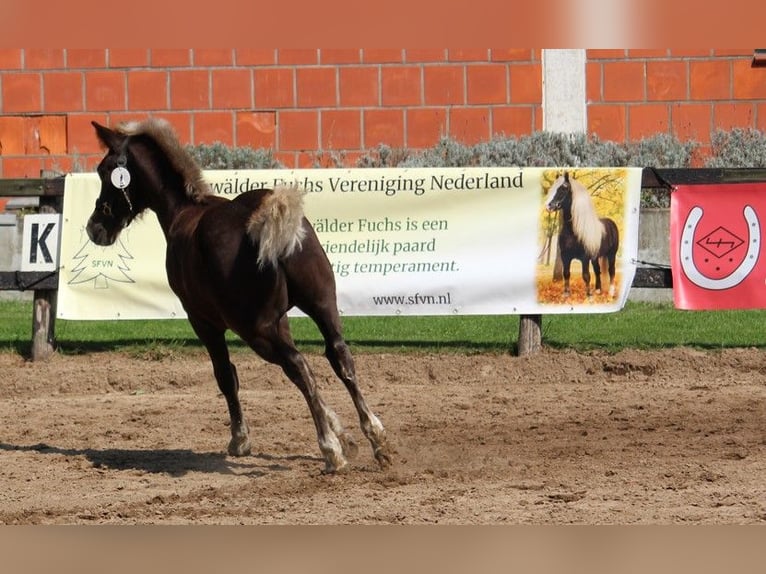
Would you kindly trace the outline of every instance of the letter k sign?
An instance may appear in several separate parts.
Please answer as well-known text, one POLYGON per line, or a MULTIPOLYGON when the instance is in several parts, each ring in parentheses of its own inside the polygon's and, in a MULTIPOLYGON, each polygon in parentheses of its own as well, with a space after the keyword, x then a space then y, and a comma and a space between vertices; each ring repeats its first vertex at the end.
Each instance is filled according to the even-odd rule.
POLYGON ((58 269, 59 251, 59 240, 61 232, 61 214, 29 214, 24 217, 21 265, 21 271, 54 271, 58 269))

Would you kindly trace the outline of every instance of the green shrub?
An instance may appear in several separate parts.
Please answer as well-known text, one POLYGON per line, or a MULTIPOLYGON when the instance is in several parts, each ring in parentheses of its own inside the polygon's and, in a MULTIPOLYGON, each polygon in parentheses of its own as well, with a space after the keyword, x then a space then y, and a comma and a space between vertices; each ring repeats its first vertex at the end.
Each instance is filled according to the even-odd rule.
POLYGON ((274 158, 273 150, 265 148, 237 147, 228 146, 220 142, 209 144, 187 145, 186 149, 194 158, 202 169, 219 170, 250 169, 276 169, 285 167, 274 158))
POLYGON ((706 162, 706 167, 717 168, 761 168, 766 167, 766 134, 753 128, 735 128, 730 131, 716 130, 713 134, 711 140, 711 155, 706 162))

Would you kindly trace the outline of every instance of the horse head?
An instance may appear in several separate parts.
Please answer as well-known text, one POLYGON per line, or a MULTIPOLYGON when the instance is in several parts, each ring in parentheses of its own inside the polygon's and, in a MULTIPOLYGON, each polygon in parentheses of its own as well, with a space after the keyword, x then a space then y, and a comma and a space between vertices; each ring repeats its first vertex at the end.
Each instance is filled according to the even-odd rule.
POLYGON ((552 185, 546 198, 545 206, 548 211, 558 211, 564 208, 567 204, 571 205, 572 199, 572 186, 570 181, 568 172, 564 172, 564 175, 558 177, 552 185))
POLYGON ((86 230, 91 241, 102 246, 112 245, 117 239, 120 233, 147 206, 139 201, 136 190, 140 189, 144 176, 137 167, 137 162, 130 148, 130 136, 104 126, 92 121, 98 138, 108 151, 97 167, 97 172, 101 181, 101 189, 93 211, 87 222, 86 230))

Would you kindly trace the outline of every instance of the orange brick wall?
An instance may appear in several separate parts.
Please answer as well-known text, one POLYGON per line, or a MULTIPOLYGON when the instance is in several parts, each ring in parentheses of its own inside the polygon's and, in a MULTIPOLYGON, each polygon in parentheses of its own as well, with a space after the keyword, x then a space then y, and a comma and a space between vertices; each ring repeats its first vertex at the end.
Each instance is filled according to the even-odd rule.
MULTIPOLYGON (((44 168, 70 172, 74 162, 91 170, 101 155, 89 121, 112 124, 153 114, 170 120, 185 143, 223 142, 231 145, 273 148, 278 158, 288 166, 306 166, 334 155, 351 166, 359 155, 383 142, 394 147, 424 148, 433 145, 445 134, 468 144, 488 139, 497 134, 520 136, 542 128, 542 66, 540 50, 520 49, 253 49, 0 49, 0 177, 37 177, 44 168)), ((713 127, 750 126, 766 128, 766 70, 750 68, 752 49, 726 51, 626 50, 588 50, 587 72, 588 128, 603 139, 626 141, 665 131, 708 144, 713 127)))

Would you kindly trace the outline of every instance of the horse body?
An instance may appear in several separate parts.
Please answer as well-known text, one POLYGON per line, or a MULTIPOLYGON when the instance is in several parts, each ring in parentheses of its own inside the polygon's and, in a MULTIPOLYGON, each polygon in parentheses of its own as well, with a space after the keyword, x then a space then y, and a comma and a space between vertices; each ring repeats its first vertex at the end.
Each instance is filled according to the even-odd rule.
POLYGON ((563 267, 564 295, 569 296, 570 290, 571 262, 578 259, 581 263, 583 280, 587 297, 591 298, 590 277, 590 267, 592 264, 595 277, 595 292, 602 293, 600 258, 606 258, 610 283, 608 296, 613 297, 616 289, 616 256, 619 245, 619 231, 614 221, 609 218, 599 218, 586 187, 570 177, 567 171, 552 184, 546 200, 546 208, 550 211, 561 211, 561 228, 558 241, 563 267))
POLYGON ((337 308, 335 282, 331 266, 302 208, 302 191, 292 188, 250 190, 229 201, 211 194, 199 170, 164 121, 151 119, 115 131, 93 122, 98 137, 108 150, 97 169, 103 185, 86 228, 91 240, 100 245, 112 245, 122 229, 147 208, 155 211, 167 242, 166 269, 169 285, 182 303, 192 327, 208 351, 218 385, 226 400, 232 424, 228 453, 239 457, 250 453, 251 445, 238 396, 239 380, 225 341, 225 331, 231 329, 265 360, 277 364, 304 395, 313 418, 327 473, 343 470, 357 449, 353 439, 320 395, 311 370, 292 340, 286 312, 295 305, 315 321, 325 341, 325 355, 352 397, 363 430, 381 467, 392 463, 383 425, 367 406, 357 384, 353 359, 342 334, 337 308), (121 188, 115 186, 110 175, 119 167, 128 170, 130 184, 121 188))

